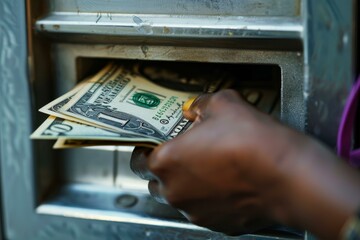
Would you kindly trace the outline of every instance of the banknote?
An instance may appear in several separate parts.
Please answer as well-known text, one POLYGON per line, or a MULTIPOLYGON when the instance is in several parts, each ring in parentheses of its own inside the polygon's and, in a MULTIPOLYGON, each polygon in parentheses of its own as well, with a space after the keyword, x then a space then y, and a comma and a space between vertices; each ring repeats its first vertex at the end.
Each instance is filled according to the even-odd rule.
MULTIPOLYGON (((117 67, 115 66, 111 63, 110 63, 104 67, 99 73, 92 77, 88 78, 84 80, 78 84, 71 90, 63 95, 47 104, 41 108, 40 107, 39 111, 49 115, 72 121, 78 122, 99 127, 101 128, 101 126, 97 126, 96 124, 87 122, 87 121, 80 119, 67 115, 64 114, 58 111, 67 103, 68 103, 75 94, 80 91, 80 90, 84 85, 87 81, 89 81, 93 78, 97 79, 102 77, 109 72, 114 71, 111 69, 117 67)), ((103 126, 102 126, 102 128, 108 128, 103 126)))
POLYGON ((158 145, 145 142, 130 142, 122 141, 102 140, 80 139, 71 139, 60 137, 59 137, 53 146, 54 149, 63 149, 74 148, 95 147, 100 147, 112 146, 110 147, 117 146, 135 146, 151 148, 154 148, 158 145))
POLYGON ((40 107, 39 111, 49 115, 65 119, 73 121, 77 121, 79 120, 75 118, 70 116, 65 115, 58 111, 59 109, 69 102, 72 97, 82 88, 82 84, 80 84, 78 85, 70 91, 58 98, 52 101, 41 108, 40 107))
POLYGON ((152 66, 138 67, 117 64, 112 62, 108 64, 95 75, 84 80, 67 93, 42 107, 39 111, 50 115, 31 136, 32 139, 40 139, 57 140, 53 148, 66 148, 104 146, 125 146, 123 145, 153 147, 175 137, 190 128, 192 124, 182 116, 182 105, 189 99, 203 92, 213 92, 230 86, 235 80, 217 71, 212 72, 206 77, 196 75, 196 71, 189 73, 185 67, 181 72, 178 68, 169 70, 152 66))
POLYGON ((182 105, 189 99, 197 95, 197 93, 182 92, 169 89, 153 83, 143 77, 120 66, 113 64, 111 66, 103 70, 95 77, 84 83, 83 87, 61 108, 58 111, 63 114, 93 124, 112 129, 113 131, 130 133, 144 137, 155 139, 158 141, 163 142, 175 137, 186 130, 192 124, 182 116, 182 105))
POLYGON ((31 135, 31 139, 59 139, 57 138, 76 140, 100 140, 104 141, 105 140, 115 142, 119 145, 119 142, 126 143, 146 143, 149 145, 157 145, 161 143, 155 139, 142 137, 129 133, 121 133, 99 128, 76 122, 63 119, 58 117, 50 116, 47 120, 43 122, 41 126, 31 135))

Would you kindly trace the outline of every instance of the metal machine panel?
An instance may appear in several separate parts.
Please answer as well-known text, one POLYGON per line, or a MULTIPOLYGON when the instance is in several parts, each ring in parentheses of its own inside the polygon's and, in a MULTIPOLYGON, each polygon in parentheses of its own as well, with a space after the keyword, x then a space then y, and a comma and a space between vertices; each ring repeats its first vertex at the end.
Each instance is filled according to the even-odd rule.
POLYGON ((186 0, 138 0, 134 1, 118 0, 109 1, 105 4, 100 0, 79 0, 75 1, 67 0, 51 0, 53 1, 48 1, 51 11, 58 12, 84 12, 101 13, 105 16, 108 13, 116 13, 137 14, 141 13, 148 14, 199 15, 228 15, 257 16, 299 16, 301 9, 301 0, 240 0, 210 1, 202 0, 198 1, 186 0))
POLYGON ((335 146, 336 142, 337 132, 341 116, 349 90, 355 80, 355 54, 356 24, 357 22, 356 17, 357 1, 350 1, 344 5, 344 2, 332 1, 326 1, 307 1, 304 6, 306 10, 304 17, 305 32, 304 33, 304 62, 305 64, 304 95, 307 105, 307 112, 306 131, 312 134, 326 143, 331 146, 335 146))
MULTIPOLYGON (((157 239, 225 239, 229 237, 190 224, 173 209, 159 205, 150 198, 145 190, 146 183, 134 178, 129 170, 124 167, 128 165, 129 151, 124 149, 102 150, 94 149, 53 152, 49 143, 33 143, 28 136, 43 118, 35 112, 39 106, 68 90, 88 72, 81 63, 103 63, 105 59, 157 61, 168 61, 248 65, 277 65, 280 69, 280 102, 274 107, 280 111, 280 117, 283 122, 296 128, 313 134, 333 147, 342 107, 353 80, 353 56, 354 34, 352 26, 355 14, 352 8, 356 0, 345 0, 340 3, 335 0, 304 0, 254 1, 244 0, 220 1, 196 1, 191 0, 167 1, 140 1, 135 2, 115 0, 104 3, 96 0, 36 1, 24 1, 2 0, 0 4, 0 153, 2 222, 4 239, 62 239, 157 239), (138 11, 138 5, 145 7, 138 11), (29 18, 25 21, 27 9, 29 18)), ((271 231, 241 236, 234 239, 311 239, 308 235, 278 231, 271 231)))

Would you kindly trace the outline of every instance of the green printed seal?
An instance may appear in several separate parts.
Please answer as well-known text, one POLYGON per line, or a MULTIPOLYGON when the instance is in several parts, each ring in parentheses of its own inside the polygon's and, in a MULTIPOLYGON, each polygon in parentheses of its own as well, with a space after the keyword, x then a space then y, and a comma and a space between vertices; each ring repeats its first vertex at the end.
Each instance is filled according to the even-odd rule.
POLYGON ((148 93, 143 93, 145 92, 139 93, 140 92, 136 93, 132 96, 132 101, 137 105, 141 107, 149 109, 151 108, 155 108, 160 104, 161 100, 156 96, 152 94, 148 93))

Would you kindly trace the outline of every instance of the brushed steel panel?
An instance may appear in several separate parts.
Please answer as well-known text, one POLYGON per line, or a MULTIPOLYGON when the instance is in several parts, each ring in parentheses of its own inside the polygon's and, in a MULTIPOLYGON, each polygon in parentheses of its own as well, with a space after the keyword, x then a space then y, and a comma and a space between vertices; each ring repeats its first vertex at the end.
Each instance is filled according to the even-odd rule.
POLYGON ((134 1, 118 0, 107 0, 105 5, 103 0, 49 0, 48 3, 51 7, 51 11, 76 12, 80 13, 84 12, 105 13, 119 13, 142 14, 169 14, 192 15, 231 15, 254 16, 298 16, 300 13, 301 7, 300 9, 301 1, 299 0, 214 0, 210 1, 206 0, 138 0, 134 1))
POLYGON ((303 29, 301 19, 299 18, 263 17, 225 16, 210 16, 190 15, 192 16, 174 15, 115 14, 103 13, 66 13, 54 12, 36 21, 35 27, 38 32, 50 33, 98 35, 115 36, 141 36, 152 37, 185 38, 196 38, 249 39, 255 38, 262 39, 301 39, 303 29))

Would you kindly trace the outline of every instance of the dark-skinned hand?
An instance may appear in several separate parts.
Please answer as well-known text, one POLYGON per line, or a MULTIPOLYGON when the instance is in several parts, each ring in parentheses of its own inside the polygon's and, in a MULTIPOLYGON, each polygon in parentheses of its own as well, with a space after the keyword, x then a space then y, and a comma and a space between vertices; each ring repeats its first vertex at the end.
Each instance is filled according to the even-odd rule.
POLYGON ((167 203, 179 209, 192 223, 217 231, 232 235, 252 232, 275 222, 309 230, 325 239, 337 239, 342 226, 360 204, 360 181, 357 173, 343 164, 331 151, 310 137, 284 126, 269 116, 260 112, 241 99, 235 91, 225 90, 218 93, 199 97, 183 115, 193 122, 193 127, 185 133, 161 145, 153 150, 141 148, 135 149, 132 159, 132 169, 141 177, 148 180, 150 193, 159 201, 167 203))

